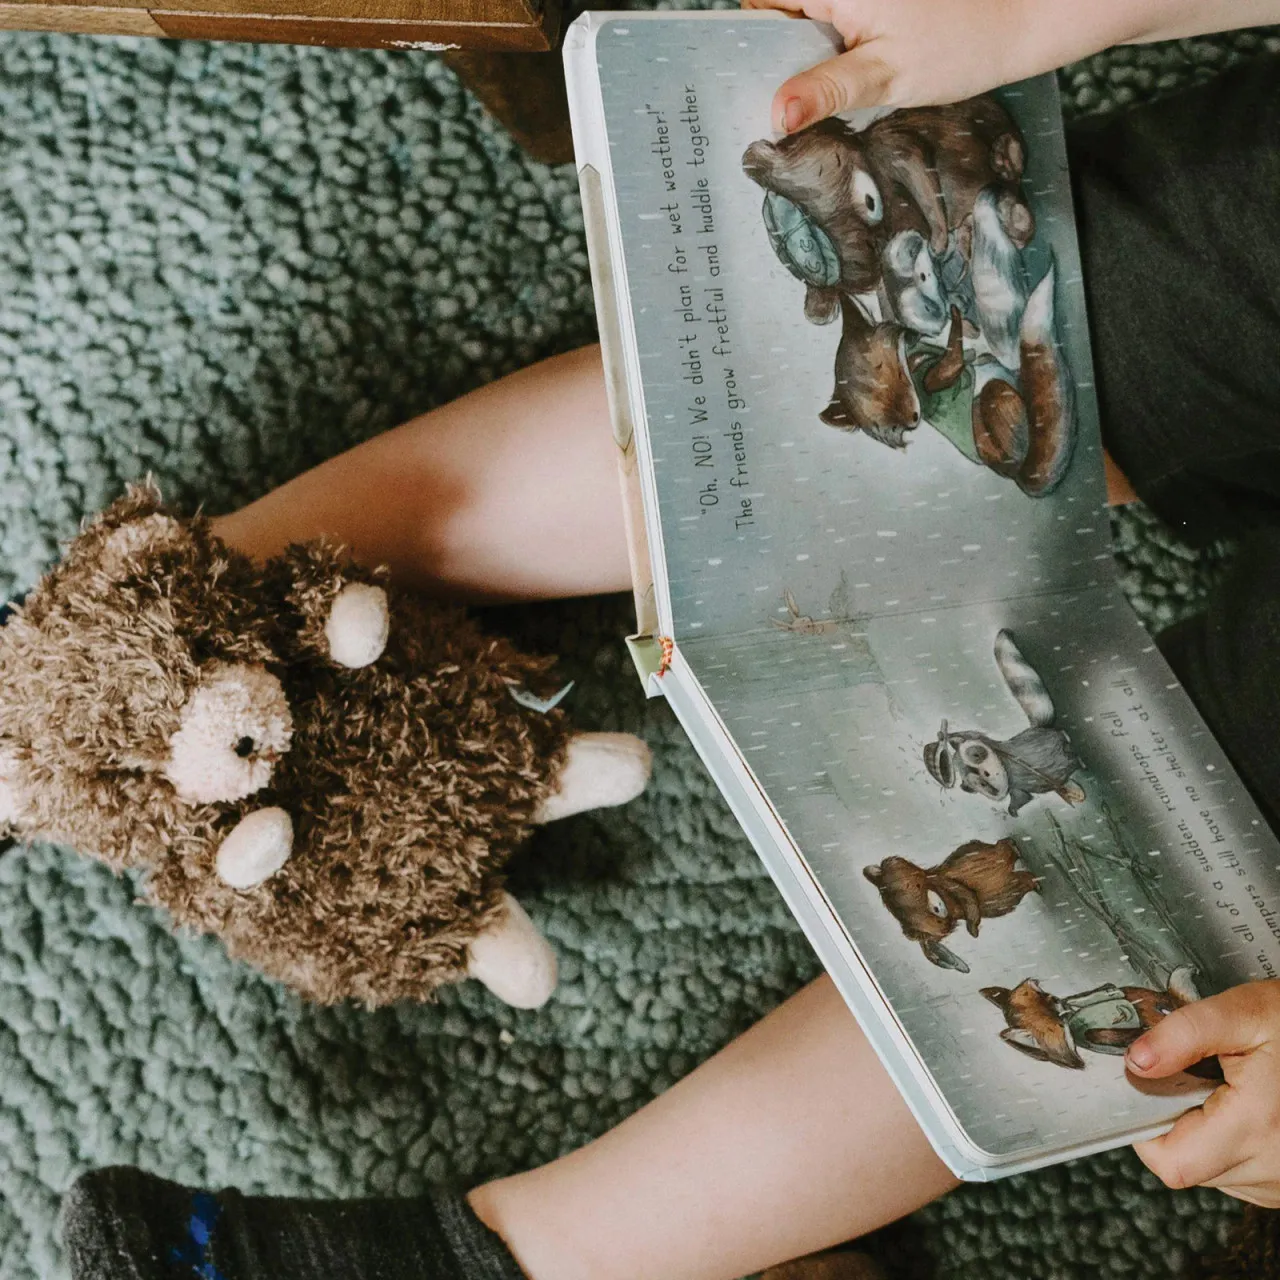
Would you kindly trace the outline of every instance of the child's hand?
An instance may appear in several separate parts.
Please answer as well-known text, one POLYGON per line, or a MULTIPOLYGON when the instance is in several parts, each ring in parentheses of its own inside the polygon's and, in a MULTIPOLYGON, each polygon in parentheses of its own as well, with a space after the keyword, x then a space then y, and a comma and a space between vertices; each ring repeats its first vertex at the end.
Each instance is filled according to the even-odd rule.
POLYGON ((1019 0, 741 0, 743 7, 784 9, 835 26, 849 51, 787 81, 775 95, 772 114, 775 130, 793 132, 839 111, 884 104, 895 106, 942 104, 962 100, 1018 77, 1018 24, 1010 15, 1024 7, 1019 0))
POLYGON ((1166 1135, 1134 1145, 1139 1158, 1170 1188, 1211 1185, 1236 1198, 1268 1208, 1280 1208, 1280 980, 1249 983, 1176 1010, 1130 1046, 1125 1064, 1136 1077, 1153 1078, 1167 1077, 1207 1057, 1218 1056, 1226 1081, 1198 1108, 1181 1117, 1166 1135))
POLYGON ((787 81, 774 97, 772 116, 775 130, 790 133, 840 111, 883 104, 898 107, 951 103, 1052 69, 1115 44, 1155 40, 1278 20, 1280 0, 1233 0, 1230 5, 1204 4, 1202 0, 1073 0, 1068 4, 1049 4, 1039 0, 740 0, 744 8, 779 8, 835 26, 849 51, 787 81))

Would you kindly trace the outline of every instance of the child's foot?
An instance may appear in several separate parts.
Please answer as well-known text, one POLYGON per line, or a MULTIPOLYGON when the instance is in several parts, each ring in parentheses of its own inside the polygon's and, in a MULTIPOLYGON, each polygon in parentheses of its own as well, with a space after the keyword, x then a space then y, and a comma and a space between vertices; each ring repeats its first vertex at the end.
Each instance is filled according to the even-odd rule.
POLYGON ((501 1240, 478 1220, 461 1197, 444 1193, 399 1200, 314 1201, 195 1191, 123 1166, 82 1176, 65 1196, 62 1228, 74 1280, 263 1280, 315 1280, 324 1276, 347 1280, 523 1280, 523 1275, 501 1240))

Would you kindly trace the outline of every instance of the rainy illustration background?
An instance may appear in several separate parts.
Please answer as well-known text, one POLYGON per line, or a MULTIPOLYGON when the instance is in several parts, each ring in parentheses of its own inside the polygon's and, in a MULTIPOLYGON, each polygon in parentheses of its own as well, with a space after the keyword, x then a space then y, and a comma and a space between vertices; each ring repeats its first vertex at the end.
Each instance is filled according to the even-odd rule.
POLYGON ((1051 254, 1057 265, 1057 334, 1076 377, 1079 438, 1070 472, 1051 497, 1029 499, 1011 482, 967 460, 936 431, 921 425, 900 452, 818 420, 832 393, 840 322, 816 327, 803 317, 804 288, 774 256, 761 215, 763 192, 741 169, 741 156, 752 140, 771 137, 769 106, 781 65, 809 66, 830 47, 822 29, 806 23, 708 18, 673 24, 621 20, 605 23, 596 45, 659 502, 675 636, 683 642, 701 633, 731 634, 768 625, 787 589, 806 613, 824 606, 846 567, 854 611, 874 614, 1110 580, 1112 573, 1083 293, 1055 84, 1050 76, 1003 91, 1003 100, 1022 128, 1029 152, 1024 187, 1037 216, 1037 233, 1025 257, 1031 284, 1040 281, 1051 254), (706 235, 693 184, 706 181, 715 232, 706 235), (669 130, 675 190, 663 172, 659 117, 669 130), (708 289, 722 289, 726 334, 714 328, 708 289), (728 430, 740 422, 746 473, 740 476, 728 430), (688 286, 697 320, 686 324, 679 286, 688 286), (697 435, 707 437, 713 463, 698 465, 697 435), (750 524, 736 523, 744 496, 751 501, 750 524), (693 426, 698 395, 708 421, 693 426), (729 390, 747 407, 730 409, 729 390), (715 480, 714 506, 702 494, 715 480), (712 245, 721 271, 710 274, 712 245))
POLYGON ((1026 1058, 998 1038, 1005 1019, 978 989, 1035 978, 1061 998, 1108 983, 1161 988, 1179 963, 1194 969, 1205 993, 1280 966, 1280 944, 1263 913, 1280 903, 1280 849, 1114 585, 1083 298, 1054 82, 1048 77, 1003 93, 1029 144, 1025 188, 1037 215, 1037 235, 1025 258, 1032 283, 1057 263, 1057 332, 1076 379, 1080 437, 1070 474, 1050 497, 1032 500, 922 425, 902 452, 822 424, 841 325, 814 326, 803 318, 804 287, 773 256, 760 214, 762 191, 741 172, 742 150, 769 131, 769 101, 780 63, 810 64, 824 52, 822 31, 807 24, 725 20, 664 26, 620 20, 603 25, 597 48, 655 475, 674 636, 966 1133, 985 1152, 1025 1155, 1155 1123, 1185 1108, 1185 1099, 1143 1094, 1125 1080, 1121 1059, 1086 1053, 1083 1072, 1026 1058), (1037 798, 1015 818, 985 799, 941 789, 926 773, 921 754, 942 720, 1007 739, 1028 725, 993 662, 992 640, 1008 626, 1044 680, 1084 767, 1085 804, 1074 808, 1053 795, 1037 798), (938 969, 902 933, 862 869, 893 854, 931 867, 968 840, 1015 837, 1043 890, 971 938, 961 927, 948 940, 970 972, 938 969), (728 431, 742 430, 737 459, 728 431))

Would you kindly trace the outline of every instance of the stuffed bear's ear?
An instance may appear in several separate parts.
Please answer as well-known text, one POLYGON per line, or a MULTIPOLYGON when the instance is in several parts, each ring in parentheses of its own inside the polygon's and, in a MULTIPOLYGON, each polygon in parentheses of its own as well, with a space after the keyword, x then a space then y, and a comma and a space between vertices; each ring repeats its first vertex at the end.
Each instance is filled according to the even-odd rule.
POLYGON ((124 576, 142 555, 176 545, 181 541, 184 531, 181 522, 171 516, 157 512, 118 525, 107 534, 100 547, 99 566, 108 577, 115 579, 124 576))
POLYGON ((128 524, 165 511, 163 498, 159 487, 149 475, 142 481, 128 484, 124 493, 104 509, 90 521, 90 527, 107 528, 128 524))

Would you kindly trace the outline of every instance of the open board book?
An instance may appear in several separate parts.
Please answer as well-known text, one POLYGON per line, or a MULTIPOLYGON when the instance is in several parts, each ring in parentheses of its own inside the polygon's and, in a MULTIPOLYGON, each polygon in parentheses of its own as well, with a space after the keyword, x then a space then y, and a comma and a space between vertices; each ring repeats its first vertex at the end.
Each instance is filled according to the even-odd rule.
POLYGON ((1280 846, 1120 591, 1112 558, 1084 296, 1055 80, 1028 81, 954 107, 857 115, 780 140, 769 128, 773 88, 839 47, 830 29, 773 14, 589 14, 569 28, 565 56, 596 296, 632 546, 639 627, 630 645, 649 693, 665 695, 939 1154, 959 1176, 985 1180, 1158 1133, 1213 1086, 1189 1075, 1156 1087, 1126 1077, 1124 1046, 1178 1004, 1280 969, 1280 846))

